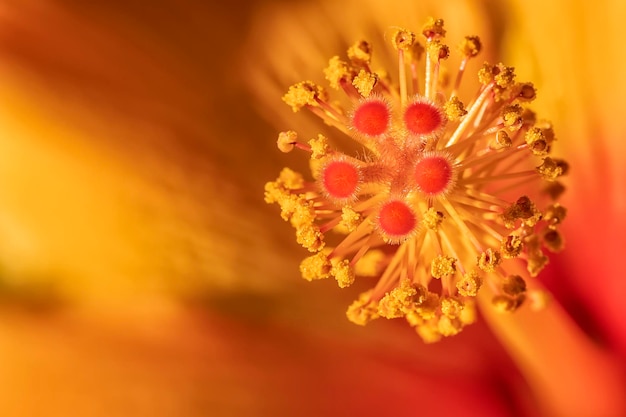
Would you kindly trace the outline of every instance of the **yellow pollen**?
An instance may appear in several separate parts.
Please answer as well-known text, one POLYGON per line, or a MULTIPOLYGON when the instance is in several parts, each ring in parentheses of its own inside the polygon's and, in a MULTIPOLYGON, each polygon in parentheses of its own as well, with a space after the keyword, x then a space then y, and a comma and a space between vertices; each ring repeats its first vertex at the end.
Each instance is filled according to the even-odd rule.
POLYGON ((290 87, 288 91, 282 98, 285 103, 291 107, 294 112, 298 111, 303 107, 307 105, 314 106, 318 106, 317 98, 324 99, 326 98, 325 90, 319 86, 310 81, 303 81, 305 82, 298 83, 290 87))
POLYGON ((445 255, 439 255, 431 262, 431 275, 435 278, 439 279, 453 274, 456 272, 456 259, 452 257, 445 255))
POLYGON ((312 151, 311 156, 312 159, 321 159, 325 157, 329 152, 331 148, 330 148, 328 140, 324 135, 319 134, 317 138, 314 138, 308 141, 309 147, 310 145, 312 151))
POLYGON ((485 287, 496 294, 485 308, 511 313, 527 301, 532 309, 546 305, 550 295, 525 288, 528 277, 535 277, 549 262, 548 254, 564 249, 561 226, 567 211, 557 200, 565 189, 559 179, 570 169, 566 161, 551 156, 556 135, 550 122, 539 118, 527 107, 537 94, 531 82, 517 82, 514 69, 505 65, 485 63, 476 73, 465 74, 482 47, 479 37, 469 35, 460 41, 457 60, 451 59, 443 20, 430 18, 420 33, 399 28, 387 39, 390 56, 395 56, 397 66, 371 70, 373 45, 362 39, 352 44, 345 55, 332 56, 323 72, 331 92, 308 80, 290 86, 282 99, 294 112, 303 109, 317 117, 333 132, 302 142, 295 131, 280 132, 276 145, 281 152, 301 152, 309 156, 309 173, 301 174, 285 167, 276 180, 265 184, 265 202, 278 205, 281 217, 295 229, 296 241, 311 253, 300 263, 300 273, 306 281, 334 278, 340 288, 373 282, 347 309, 346 318, 360 326, 381 318, 403 318, 427 344, 459 333, 465 326, 477 321, 477 306, 485 287), (521 272, 517 263, 525 263, 526 270, 521 272), (423 35, 422 45, 416 39, 416 33, 423 35))
POLYGON ((370 44, 366 41, 361 40, 357 42, 350 47, 347 51, 347 55, 353 65, 362 66, 366 66, 370 64, 371 60, 371 56, 372 48, 370 44))
POLYGON ((349 79, 351 75, 348 65, 345 61, 341 60, 339 56, 334 56, 329 60, 329 64, 324 70, 325 77, 329 82, 330 87, 335 89, 339 89, 341 85, 341 81, 349 79))
POLYGON ((300 263, 300 270, 303 278, 308 281, 330 278, 331 264, 327 257, 324 253, 318 252, 316 254, 306 258, 300 263))
POLYGON ((481 49, 481 44, 480 40, 478 36, 466 36, 463 40, 459 46, 459 49, 462 54, 468 58, 474 57, 478 55, 481 49))
POLYGON ((457 121, 467 114, 467 110, 465 108, 463 104, 457 96, 452 96, 444 105, 444 111, 448 120, 453 121, 457 121))
POLYGON ((378 80, 378 78, 375 73, 371 73, 365 70, 361 70, 358 74, 354 79, 352 83, 362 97, 369 97, 373 90, 378 80))

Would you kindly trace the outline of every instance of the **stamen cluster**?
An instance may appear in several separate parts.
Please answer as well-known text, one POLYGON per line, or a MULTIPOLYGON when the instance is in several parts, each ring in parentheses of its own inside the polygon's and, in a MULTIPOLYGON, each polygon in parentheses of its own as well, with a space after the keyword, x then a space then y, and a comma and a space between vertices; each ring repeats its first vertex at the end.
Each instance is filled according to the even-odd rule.
POLYGON ((285 153, 297 148, 310 154, 313 168, 311 181, 286 167, 265 189, 266 202, 279 204, 282 218, 294 225, 297 241, 313 254, 302 261, 300 271, 307 281, 333 277, 341 288, 351 285, 358 276, 377 276, 377 285, 364 293, 348 308, 347 317, 361 326, 377 318, 405 318, 428 343, 457 333, 476 319, 475 300, 485 284, 496 294, 488 300, 498 311, 511 312, 520 307, 527 298, 540 299, 529 294, 524 277, 514 272, 514 258, 526 262, 528 274, 534 278, 549 261, 543 250, 560 251, 564 243, 558 229, 567 210, 556 202, 564 187, 557 181, 567 170, 567 162, 549 156, 555 136, 549 122, 539 122, 526 105, 535 98, 535 88, 529 83, 515 81, 514 68, 486 63, 479 69, 476 94, 462 99, 459 94, 467 63, 479 53, 481 46, 478 36, 465 37, 459 48, 462 58, 454 83, 446 83, 439 73, 451 51, 443 42, 445 32, 442 20, 430 19, 422 30, 423 44, 413 32, 398 28, 390 39, 399 59, 396 81, 372 69, 372 46, 363 40, 350 47, 345 60, 335 55, 324 72, 331 88, 344 92, 350 104, 347 108, 330 99, 325 89, 309 80, 291 86, 283 99, 295 112, 305 108, 363 147, 360 156, 348 155, 332 147, 330 139, 322 135, 303 143, 293 131, 280 133, 277 145, 285 153), (330 232, 340 236, 336 245, 326 244, 330 232))

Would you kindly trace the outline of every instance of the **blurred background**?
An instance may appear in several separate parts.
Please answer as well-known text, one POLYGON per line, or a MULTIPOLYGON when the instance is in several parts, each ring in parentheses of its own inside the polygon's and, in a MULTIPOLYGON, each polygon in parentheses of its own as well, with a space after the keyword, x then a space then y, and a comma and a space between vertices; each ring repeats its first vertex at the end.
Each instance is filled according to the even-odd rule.
MULTIPOLYGON (((425 347, 406 327, 375 323, 366 331, 344 321, 344 310, 359 288, 340 293, 332 283, 309 284, 299 279, 298 266, 302 253, 274 207, 263 204, 263 185, 291 160, 275 150, 276 133, 287 119, 278 94, 292 82, 318 74, 330 56, 341 52, 360 21, 366 33, 375 33, 379 23, 419 26, 428 14, 445 17, 454 37, 477 33, 493 42, 484 58, 505 55, 521 64, 524 77, 546 82, 539 53, 521 57, 505 46, 517 40, 533 10, 515 6, 516 2, 463 1, 418 5, 395 2, 393 7, 370 1, 376 13, 349 0, 334 3, 272 0, 213 2, 182 0, 84 2, 77 0, 0 0, 0 342, 0 414, 4 416, 139 416, 375 415, 382 412, 413 416, 417 407, 447 415, 535 415, 527 386, 486 326, 478 324, 452 340, 425 347), (316 33, 309 45, 296 35, 298 30, 316 33), (319 56, 323 59, 312 69, 308 63, 319 56)), ((538 103, 559 119, 584 110, 561 106, 570 84, 555 87, 553 99, 538 103)), ((572 123, 585 130, 585 122, 578 117, 572 123)), ((538 40, 521 38, 520 45, 534 44, 538 40)))

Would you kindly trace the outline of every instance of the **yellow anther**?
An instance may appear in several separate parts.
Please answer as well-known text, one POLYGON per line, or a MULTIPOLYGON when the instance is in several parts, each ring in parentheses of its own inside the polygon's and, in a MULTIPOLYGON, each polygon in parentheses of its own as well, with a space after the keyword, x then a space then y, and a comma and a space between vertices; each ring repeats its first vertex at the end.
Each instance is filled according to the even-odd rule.
POLYGON ((464 306, 458 318, 462 325, 468 325, 476 322, 477 318, 476 304, 473 299, 465 299, 464 302, 464 306))
POLYGON ((480 70, 478 72, 478 78, 481 84, 486 85, 494 81, 494 74, 495 76, 496 67, 486 62, 484 62, 480 70))
POLYGON ((553 181, 564 174, 563 167, 555 160, 549 157, 545 157, 541 165, 536 168, 537 172, 545 179, 549 181, 553 181))
POLYGON ((370 291, 360 294, 359 298, 352 303, 348 308, 346 312, 346 315, 349 320, 355 324, 364 326, 369 322, 375 319, 379 318, 377 304, 370 299, 371 291, 370 291))
POLYGON ((532 83, 521 83, 516 86, 516 89, 519 91, 517 95, 518 100, 524 102, 528 102, 533 101, 536 97, 536 89, 532 83))
POLYGON ((537 276, 542 269, 548 264, 550 258, 546 257, 541 249, 541 241, 537 235, 532 235, 526 238, 525 242, 527 249, 527 269, 530 275, 533 277, 537 276))
POLYGON ((502 257, 499 251, 491 250, 493 249, 489 248, 480 254, 477 259, 477 266, 482 270, 486 272, 494 272, 497 266, 499 266, 502 261, 502 257))
POLYGON ((306 198, 298 197, 298 204, 294 207, 290 218, 289 219, 290 223, 296 228, 304 226, 312 225, 315 219, 315 211, 313 207, 313 202, 305 199, 306 198))
POLYGON ((526 291, 526 283, 522 277, 518 275, 510 275, 503 280, 502 286, 502 290, 504 294, 514 298, 524 294, 526 291))
POLYGON ((435 278, 440 279, 440 278, 454 274, 456 271, 456 259, 452 257, 445 255, 437 255, 433 260, 431 264, 431 275, 435 278))
POLYGON ((422 303, 425 298, 425 289, 414 287, 408 279, 400 282, 400 284, 389 292, 379 301, 378 310, 380 316, 391 319, 405 316, 409 312, 414 310, 418 304, 422 303))
POLYGON ((459 46, 460 51, 465 57, 470 58, 474 57, 478 55, 481 49, 481 44, 480 40, 478 36, 466 36, 463 40, 459 46))
POLYGON ((526 196, 522 196, 512 205, 506 209, 502 215, 503 221, 506 227, 510 229, 515 227, 516 220, 522 220, 525 225, 532 227, 541 219, 541 213, 537 210, 535 204, 526 196))
POLYGON ((331 264, 326 255, 322 252, 319 252, 314 255, 308 257, 303 260, 300 265, 300 271, 304 280, 310 281, 330 278, 331 264))
POLYGON ((454 319, 459 317, 464 307, 464 305, 461 301, 454 297, 449 296, 445 296, 441 298, 441 311, 443 314, 451 319, 454 319))
POLYGON ((294 148, 297 141, 297 133, 294 131, 288 131, 284 132, 281 132, 278 137, 277 142, 277 146, 280 151, 284 153, 291 152, 294 148))
POLYGON ((290 190, 294 190, 301 189, 304 185, 304 180, 301 174, 294 171, 289 168, 285 167, 281 171, 277 180, 278 183, 283 185, 286 189, 290 190))
POLYGON ((441 316, 438 322, 437 329, 440 334, 447 337, 452 336, 457 334, 461 331, 463 326, 458 319, 452 319, 447 316, 441 316))
POLYGON ((363 219, 360 213, 359 213, 352 208, 348 206, 344 206, 342 209, 341 221, 339 225, 342 229, 349 233, 354 231, 361 224, 363 219))
POLYGON ((366 66, 371 62, 372 48, 370 44, 366 41, 361 40, 357 42, 350 47, 347 52, 348 57, 351 61, 353 65, 362 66, 366 66))
POLYGON ((422 34, 428 39, 432 39, 441 38, 445 37, 446 31, 444 28, 444 23, 443 19, 435 19, 430 17, 426 23, 422 28, 422 34))
POLYGON ((265 202, 269 204, 276 203, 280 204, 281 201, 287 197, 289 193, 282 184, 279 184, 277 180, 276 182, 267 182, 265 185, 265 191, 264 198, 265 202))
POLYGON ((427 228, 434 231, 437 231, 445 217, 442 212, 438 211, 431 207, 426 211, 424 213, 422 221, 422 224, 427 228))
POLYGON ((482 279, 476 270, 472 270, 463 275, 463 277, 457 282, 456 287, 460 295, 467 297, 475 297, 477 294, 482 284, 482 279))
POLYGON ((514 81, 515 77, 514 68, 505 66, 501 64, 498 64, 496 73, 494 77, 495 84, 499 87, 503 89, 507 89, 513 86, 514 81))
POLYGON ((503 257, 509 259, 518 257, 521 253, 523 248, 523 242, 520 236, 516 235, 510 235, 503 238, 501 242, 500 251, 503 257))
POLYGON ((355 280, 354 270, 350 263, 347 259, 341 259, 333 258, 331 261, 331 274, 337 282, 340 288, 345 288, 353 284, 355 280))
POLYGON ((522 117, 523 111, 522 107, 517 104, 505 106, 502 111, 501 115, 503 122, 504 126, 509 128, 509 130, 513 131, 519 129, 523 121, 522 117))
POLYGON ((282 99, 285 103, 291 107, 294 112, 298 111, 303 107, 307 105, 314 106, 318 106, 317 99, 326 100, 326 94, 322 87, 319 86, 310 81, 304 81, 299 83, 292 85, 282 99))
POLYGON ((405 316, 405 318, 409 324, 413 327, 420 326, 425 324, 425 320, 414 310, 408 312, 405 316))
POLYGON ((440 306, 439 297, 436 293, 428 292, 425 287, 422 287, 426 295, 422 302, 416 307, 416 311, 425 321, 430 320, 435 317, 440 306))
POLYGON ((373 90, 378 80, 377 74, 369 72, 365 70, 361 70, 358 74, 353 80, 352 84, 357 90, 361 96, 365 97, 369 97, 373 90))
POLYGON ((323 235, 319 229, 316 225, 307 225, 309 224, 298 227, 296 231, 296 237, 297 243, 301 245, 305 248, 311 252, 317 252, 321 250, 324 246, 323 235))
POLYGON ((520 300, 515 299, 502 295, 498 295, 500 296, 495 296, 492 300, 492 304, 498 312, 503 313, 508 313, 513 312, 519 308, 520 304, 520 300))
POLYGON ((415 41, 415 35, 413 32, 403 29, 397 29, 393 34, 391 40, 392 44, 396 50, 410 51, 415 41))
POLYGON ((425 325, 420 325, 415 328, 417 333, 422 339, 424 343, 435 343, 441 340, 442 336, 438 329, 435 325, 428 323, 423 324, 425 325))
POLYGON ((512 145, 512 141, 510 137, 506 131, 501 129, 502 130, 500 130, 496 132, 495 141, 490 145, 494 149, 502 149, 510 147, 512 145))
POLYGON ((461 101, 457 96, 452 96, 444 105, 444 111, 448 120, 453 121, 457 121, 467 113, 464 105, 461 101))
POLYGON ((539 156, 543 156, 547 155, 549 148, 548 143, 544 134, 543 130, 537 127, 532 127, 527 131, 525 135, 525 139, 526 143, 533 154, 539 156))
POLYGON ((428 53, 433 61, 448 59, 450 51, 448 46, 442 43, 438 40, 433 40, 427 44, 428 53))
POLYGON ((565 218, 567 213, 567 209, 563 206, 557 203, 551 205, 545 210, 543 218, 552 226, 555 226, 563 222, 565 218))
POLYGON ((351 72, 348 65, 345 61, 341 60, 339 56, 334 56, 329 60, 329 64, 324 70, 325 77, 329 82, 330 88, 338 89, 341 85, 341 80, 349 80, 351 77, 351 72))
POLYGON ((318 134, 318 137, 312 139, 307 142, 311 148, 312 153, 311 154, 311 159, 316 159, 314 160, 320 159, 324 157, 329 153, 331 149, 329 143, 328 138, 321 134, 318 134))

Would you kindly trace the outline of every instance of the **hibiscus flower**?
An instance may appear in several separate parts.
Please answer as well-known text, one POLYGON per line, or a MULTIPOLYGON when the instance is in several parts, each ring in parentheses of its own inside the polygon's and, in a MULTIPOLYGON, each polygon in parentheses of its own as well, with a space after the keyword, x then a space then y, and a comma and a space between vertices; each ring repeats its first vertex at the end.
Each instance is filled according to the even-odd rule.
MULTIPOLYGON (((0 323, 2 374, 0 410, 3 415, 371 415, 428 413, 438 415, 618 415, 622 389, 619 371, 622 362, 605 355, 621 345, 617 302, 616 273, 589 296, 588 274, 573 262, 600 263, 607 270, 619 268, 584 233, 610 241, 609 216, 597 216, 596 202, 586 198, 601 180, 612 176, 617 191, 619 166, 603 164, 589 181, 583 193, 570 184, 566 197, 570 213, 564 225, 568 248, 542 275, 559 300, 586 305, 598 321, 584 328, 611 341, 598 350, 561 309, 482 318, 456 337, 425 346, 411 329, 399 323, 373 323, 364 329, 347 323, 343 311, 355 294, 338 290, 331 282, 307 283, 297 278, 302 252, 272 208, 262 204, 262 185, 291 159, 275 151, 274 132, 293 120, 279 115, 280 96, 288 85, 318 70, 356 38, 395 25, 419 27, 427 15, 443 16, 452 37, 478 33, 485 44, 482 57, 506 60, 493 41, 509 35, 501 45, 523 45, 543 56, 532 69, 522 65, 529 60, 511 56, 511 63, 530 80, 537 74, 541 113, 554 120, 575 176, 580 164, 589 163, 583 132, 573 148, 565 145, 571 108, 540 100, 554 96, 566 101, 579 80, 595 73, 594 82, 603 85, 595 67, 575 75, 553 59, 557 54, 538 34, 541 20, 532 20, 524 3, 500 16, 484 3, 461 1, 429 6, 380 4, 375 9, 349 3, 281 4, 265 12, 248 3, 162 2, 6 2, 0 8, 0 63, 4 130, 0 166, 0 252, 3 305, 0 323), (295 80, 275 82, 276 94, 263 82, 255 82, 253 92, 263 95, 265 121, 260 118, 247 86, 254 76, 239 63, 265 65, 268 59, 287 59, 301 53, 287 63, 295 80), (573 78, 561 92, 549 90, 565 73, 573 78), (592 230, 582 227, 591 215, 598 224, 592 230), (587 262, 576 249, 579 244, 590 256, 587 262), (283 32, 281 24, 292 23, 293 31, 283 32), (509 28, 509 17, 523 23, 509 28)), ((613 108, 603 95, 578 103, 582 120, 604 120, 613 108), (583 112, 600 103, 608 107, 600 116, 583 112)), ((609 130, 596 143, 598 147, 615 149, 609 130)), ((601 203, 601 207, 618 213, 619 201, 601 203)), ((318 128, 311 119, 297 123, 298 127, 318 128)), ((532 11, 552 9, 550 5, 537 5, 532 11)), ((559 56, 570 56, 567 48, 558 48, 559 56)), ((605 123, 616 130, 620 123, 605 123)))

